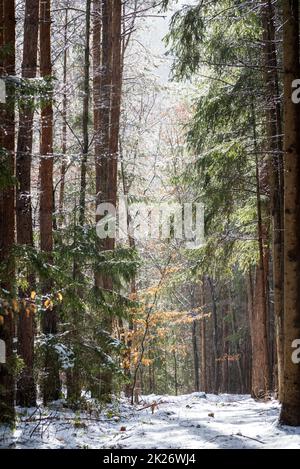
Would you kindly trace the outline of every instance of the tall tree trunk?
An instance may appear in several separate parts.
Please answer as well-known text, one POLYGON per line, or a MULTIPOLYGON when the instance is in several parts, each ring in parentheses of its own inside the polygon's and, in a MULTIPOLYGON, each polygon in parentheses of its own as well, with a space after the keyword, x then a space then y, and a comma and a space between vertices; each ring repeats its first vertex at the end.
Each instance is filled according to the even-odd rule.
MULTIPOLYGON (((120 109, 121 95, 121 16, 122 6, 120 0, 109 1, 107 0, 102 0, 102 73, 100 87, 100 111, 97 117, 99 134, 94 136, 98 141, 97 149, 95 147, 96 169, 96 182, 97 206, 102 203, 112 203, 116 208, 117 190, 117 171, 119 132, 120 109)), ((112 379, 112 374, 109 369, 101 374, 101 385, 100 394, 102 399, 109 400, 111 395, 112 379)), ((95 274, 95 287, 111 292, 113 289, 112 278, 108 275, 95 274)), ((114 250, 115 246, 115 238, 107 238, 98 242, 98 248, 103 251, 114 250)), ((104 330, 110 334, 112 333, 112 317, 105 316, 102 320, 102 326, 104 330)), ((98 216, 96 221, 101 220, 98 216)))
MULTIPOLYGON (((32 97, 20 106, 16 164, 16 174, 18 182, 16 202, 17 243, 21 245, 33 246, 32 208, 31 199, 31 166, 34 110, 32 97)), ((30 299, 30 293, 34 288, 34 276, 32 272, 28 272, 28 288, 24 291, 20 290, 20 296, 26 301, 21 307, 18 324, 18 353, 23 360, 25 365, 17 384, 17 404, 24 407, 34 406, 36 403, 36 391, 33 372, 34 354, 34 331, 35 327, 34 312, 30 306, 28 299, 30 299)), ((39 14, 39 0, 26 0, 25 9, 23 54, 22 71, 22 78, 35 78, 37 69, 38 26, 39 14)))
POLYGON ((252 320, 253 324, 252 377, 252 396, 261 398, 268 394, 270 390, 270 371, 267 321, 268 323, 268 297, 267 292, 268 258, 268 250, 266 246, 268 242, 268 238, 262 216, 261 187, 261 176, 259 167, 258 152, 257 135, 255 113, 254 105, 252 99, 252 109, 253 131, 254 147, 256 171, 256 189, 257 211, 257 226, 259 257, 259 262, 256 270, 254 302, 253 306, 254 308, 252 320))
POLYGON ((93 44, 92 48, 93 66, 93 96, 94 130, 94 143, 95 161, 97 182, 100 178, 101 167, 98 160, 101 153, 101 138, 100 117, 101 97, 100 93, 101 89, 101 0, 94 0, 93 5, 93 44))
MULTIPOLYGON (((6 185, 0 189, 0 254, 1 276, 0 283, 1 293, 0 340, 4 341, 5 347, 5 363, 0 363, 0 423, 13 423, 15 415, 14 406, 15 395, 14 364, 14 354, 13 341, 15 334, 14 314, 10 301, 14 295, 15 277, 15 269, 12 250, 15 240, 15 228, 14 205, 15 192, 13 181, 15 162, 15 129, 14 94, 13 85, 7 84, 6 103, 0 105, 0 151, 1 165, 7 175, 6 185), (8 291, 7 298, 2 297, 8 291)), ((2 0, 0 4, 0 46, 1 50, 0 65, 2 76, 15 74, 15 0, 2 0)))
MULTIPOLYGON (((197 321, 195 318, 192 323, 191 334, 192 343, 193 363, 194 386, 194 391, 200 391, 200 366, 198 340, 198 332, 197 321)), ((192 311, 195 307, 196 303, 196 299, 197 285, 192 284, 190 288, 190 304, 192 311)), ((198 307, 198 301, 197 304, 198 307)))
MULTIPOLYGON (((84 65, 84 91, 82 117, 82 131, 83 139, 81 163, 79 206, 79 226, 82 230, 85 222, 86 202, 86 181, 87 165, 89 146, 89 134, 88 129, 89 111, 90 89, 89 83, 90 67, 90 28, 91 6, 91 0, 86 0, 86 19, 84 65)), ((75 308, 73 312, 73 331, 72 335, 73 345, 77 351, 75 354, 74 367, 67 372, 67 394, 68 398, 74 401, 78 401, 81 395, 81 387, 80 370, 78 360, 80 353, 78 347, 80 338, 79 329, 83 319, 79 311, 75 308)), ((80 267, 75 258, 73 266, 73 278, 74 282, 80 280, 80 267)), ((76 294, 80 297, 81 293, 79 289, 76 294)))
POLYGON ((252 324, 251 330, 252 348, 252 376, 251 395, 255 398, 262 398, 267 395, 270 388, 270 380, 269 357, 267 346, 267 327, 264 314, 265 310, 265 294, 263 288, 265 280, 264 274, 265 272, 265 265, 268 259, 264 258, 264 265, 263 269, 259 266, 256 267, 254 284, 253 305, 253 310, 250 320, 252 324))
POLYGON ((285 229, 284 248, 284 380, 282 406, 280 419, 283 424, 295 426, 300 425, 300 365, 292 360, 292 353, 295 340, 299 340, 300 336, 300 234, 299 229, 300 221, 300 119, 299 104, 295 104, 292 100, 292 81, 300 78, 299 53, 299 2, 295 0, 283 0, 283 45, 284 57, 283 61, 284 71, 284 165, 285 169, 284 176, 284 225, 285 229))
POLYGON ((214 281, 208 276, 208 282, 210 287, 212 303, 212 308, 213 330, 213 349, 214 353, 213 354, 214 358, 213 365, 214 374, 213 389, 214 394, 219 392, 219 364, 218 357, 219 359, 218 344, 218 323, 217 310, 217 306, 214 281))
POLYGON ((262 6, 264 61, 265 65, 264 74, 267 101, 266 104, 266 118, 267 140, 268 150, 270 154, 269 159, 269 173, 270 195, 272 223, 273 262, 274 306, 276 335, 278 396, 280 401, 282 398, 284 352, 283 341, 283 306, 284 302, 283 281, 283 240, 284 236, 283 225, 283 157, 282 152, 283 148, 282 139, 281 108, 278 80, 277 63, 277 54, 275 42, 274 9, 271 0, 267 1, 263 0, 262 6))
MULTIPOLYGON (((200 321, 200 362, 201 360, 200 369, 201 370, 200 377, 200 385, 201 383, 200 389, 205 392, 208 390, 207 385, 207 365, 206 342, 206 319, 204 316, 200 321)), ((203 277, 200 293, 200 303, 202 307, 202 314, 204 314, 205 300, 205 277, 203 277)))
MULTIPOLYGON (((41 250, 48 254, 48 262, 52 263, 53 239, 53 134, 53 113, 51 96, 48 96, 47 102, 43 107, 41 112, 40 171, 40 242, 41 250)), ((41 77, 48 78, 52 77, 51 50, 51 23, 50 0, 40 0, 40 71, 41 77)), ((60 386, 58 357, 51 343, 47 344, 45 354, 45 375, 43 383, 43 400, 45 404, 52 400, 57 400, 60 396, 60 386)), ((58 330, 58 324, 57 309, 54 307, 53 309, 47 308, 43 314, 42 323, 42 329, 48 340, 57 334, 58 330)), ((43 293, 46 298, 51 293, 51 281, 44 281, 43 288, 43 293)))
MULTIPOLYGON (((110 167, 109 163, 110 157, 110 124, 111 102, 112 64, 112 2, 107 0, 102 0, 102 35, 101 58, 102 60, 99 99, 99 112, 96 123, 96 131, 95 140, 97 140, 97 147, 95 148, 96 180, 96 202, 98 207, 102 203, 109 203, 109 183, 110 179, 109 172, 110 167)), ((99 397, 104 400, 108 401, 111 399, 112 385, 112 375, 111 370, 101 371, 100 382, 99 397)), ((95 277, 95 282, 96 288, 111 291, 112 289, 112 282, 110 277, 106 275, 102 275, 96 272, 95 277)), ((114 241, 111 237, 98 241, 98 249, 105 251, 110 250, 114 248, 114 241)), ((112 318, 105 316, 101 320, 102 327, 107 333, 112 334, 112 318)), ((97 215, 96 222, 101 219, 97 215)), ((96 43, 93 48, 97 48, 96 43)), ((97 73, 97 69, 93 70, 97 73)))
MULTIPOLYGON (((229 314, 231 318, 231 328, 233 336, 234 336, 233 349, 235 355, 239 355, 239 347, 235 339, 238 331, 236 317, 235 310, 232 299, 231 290, 231 289, 229 285, 228 290, 228 291, 229 314)), ((239 379, 239 385, 238 392, 243 394, 245 392, 245 388, 244 379, 241 366, 241 360, 240 355, 236 360, 237 367, 239 379)))
POLYGON ((194 385, 195 391, 199 391, 200 390, 199 371, 199 354, 197 340, 197 323, 194 319, 192 326, 192 339, 193 353, 194 373, 194 385))
POLYGON ((247 278, 247 308, 248 312, 249 324, 251 344, 251 366, 249 379, 250 389, 250 393, 252 389, 252 380, 253 366, 252 364, 255 358, 254 356, 255 352, 256 343, 255 342, 257 336, 256 333, 256 322, 254 319, 254 282, 252 269, 253 268, 249 267, 249 272, 247 278))
POLYGON ((86 22, 85 43, 84 66, 84 86, 83 109, 82 120, 83 142, 82 150, 81 169, 80 195, 79 200, 79 224, 81 227, 84 225, 85 217, 86 195, 86 182, 87 162, 89 147, 89 134, 88 130, 89 110, 90 89, 89 84, 90 62, 90 27, 91 5, 91 0, 86 0, 86 22))
MULTIPOLYGON (((96 128, 95 141, 98 145, 95 149, 96 169, 96 183, 97 205, 104 203, 109 202, 108 186, 109 184, 109 176, 110 140, 110 123, 111 101, 112 65, 112 3, 107 0, 102 0, 102 22, 101 69, 101 79, 97 75, 95 79, 100 81, 100 89, 96 99, 100 101, 99 106, 98 118, 95 123, 96 128)), ((103 250, 107 244, 112 245, 110 238, 106 238, 100 245, 103 244, 103 250)), ((95 62, 94 67, 94 73, 98 74, 99 68, 95 62)), ((94 55, 96 49, 100 43, 100 36, 99 43, 94 43, 94 55)), ((96 107, 96 111, 98 111, 98 101, 96 107)), ((96 33, 94 31, 94 41, 96 33)))
POLYGON ((65 195, 65 182, 67 167, 65 156, 67 151, 67 108, 68 104, 67 89, 67 76, 68 54, 68 4, 65 11, 64 36, 64 42, 63 65, 63 91, 62 114, 62 158, 60 174, 59 203, 58 201, 59 221, 60 226, 63 222, 64 201, 65 195))
POLYGON ((229 392, 228 388, 229 382, 229 364, 228 360, 229 350, 229 345, 227 340, 228 334, 228 307, 226 306, 223 311, 222 324, 222 332, 223 346, 222 369, 222 392, 228 393, 229 392))
POLYGON ((116 206, 117 200, 117 176, 118 160, 119 140, 120 118, 121 97, 122 85, 122 74, 121 51, 121 33, 122 11, 122 0, 113 0, 113 7, 112 30, 112 72, 111 95, 111 114, 110 137, 110 156, 109 161, 110 165, 109 172, 110 179, 108 187, 109 191, 109 201, 116 206))
POLYGON ((207 373, 206 352, 206 320, 207 319, 203 318, 200 323, 200 333, 201 353, 201 390, 205 392, 207 392, 207 373))
POLYGON ((174 380, 175 394, 177 397, 178 393, 178 367, 176 351, 177 350, 173 349, 174 368, 174 380))

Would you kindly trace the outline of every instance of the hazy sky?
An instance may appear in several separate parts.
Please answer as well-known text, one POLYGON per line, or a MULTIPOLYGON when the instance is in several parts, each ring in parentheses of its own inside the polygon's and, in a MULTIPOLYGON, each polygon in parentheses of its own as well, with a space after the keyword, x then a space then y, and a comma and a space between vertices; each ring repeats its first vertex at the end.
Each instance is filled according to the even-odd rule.
MULTIPOLYGON (((168 14, 168 18, 153 18, 150 24, 149 31, 146 33, 149 34, 150 46, 154 54, 161 56, 163 56, 166 51, 165 45, 163 41, 164 36, 168 33, 168 25, 170 20, 171 14, 168 14)), ((163 82, 167 81, 169 75, 171 62, 170 58, 166 57, 163 63, 159 67, 157 71, 163 82)))
MULTIPOLYGON (((164 56, 166 49, 163 39, 168 32, 169 28, 169 23, 173 13, 181 7, 181 6, 195 3, 195 0, 179 0, 173 8, 174 9, 163 14, 167 17, 149 17, 147 21, 147 29, 146 33, 148 46, 154 54, 160 56, 164 56)), ((171 65, 172 61, 170 57, 165 57, 164 62, 158 67, 157 73, 161 79, 164 84, 168 79, 171 65)), ((162 15, 162 12, 157 14, 162 15)))

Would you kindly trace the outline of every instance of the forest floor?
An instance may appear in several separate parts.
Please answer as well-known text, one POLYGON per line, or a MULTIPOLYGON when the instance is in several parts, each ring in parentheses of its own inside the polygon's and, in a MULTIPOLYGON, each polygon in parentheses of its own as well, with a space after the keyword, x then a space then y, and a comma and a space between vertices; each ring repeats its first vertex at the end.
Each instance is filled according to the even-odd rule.
POLYGON ((123 399, 116 402, 100 412, 73 412, 65 407, 62 400, 47 408, 27 409, 18 409, 18 422, 13 432, 0 427, 0 448, 103 448, 110 449, 114 448, 135 449, 139 448, 154 449, 176 448, 180 449, 215 448, 300 448, 300 427, 294 428, 277 425, 280 407, 277 401, 257 402, 247 396, 223 394, 219 396, 201 393, 195 393, 188 395, 176 396, 146 396, 140 405, 132 407, 123 399), (159 403, 153 414, 150 405, 155 402, 159 403))

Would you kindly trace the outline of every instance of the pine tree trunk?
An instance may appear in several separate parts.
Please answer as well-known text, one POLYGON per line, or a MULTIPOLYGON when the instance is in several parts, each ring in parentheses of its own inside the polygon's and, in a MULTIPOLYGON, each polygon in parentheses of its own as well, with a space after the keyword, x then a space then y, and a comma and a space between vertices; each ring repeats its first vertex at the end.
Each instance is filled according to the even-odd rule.
MULTIPOLYGON (((52 263, 53 239, 53 146, 53 113, 51 95, 41 111, 40 171, 40 242, 41 250, 48 255, 48 262, 52 263)), ((52 76, 51 53, 51 23, 50 0, 40 0, 40 71, 41 77, 46 77, 50 78, 52 76)), ((45 347, 45 375, 42 388, 43 390, 43 400, 45 404, 60 397, 60 385, 58 355, 50 344, 45 347)), ((48 308, 43 314, 42 323, 42 329, 46 337, 55 336, 58 331, 58 323, 57 310, 54 306, 53 310, 48 308)), ((51 292, 51 281, 45 281, 43 287, 44 296, 47 297, 51 292)))
MULTIPOLYGON (((102 203, 112 203, 116 208, 117 190, 117 172, 119 132, 121 89, 121 0, 112 1, 102 0, 102 61, 99 99, 94 95, 100 102, 99 111, 96 121, 96 133, 95 138, 98 142, 95 148, 97 206, 102 203)), ((110 400, 112 389, 112 373, 109 369, 101 373, 100 398, 106 400, 110 400)), ((112 292, 113 288, 112 278, 108 275, 95 274, 95 280, 96 288, 112 292)), ((115 238, 107 238, 98 242, 98 249, 104 251, 115 250, 115 238)), ((112 317, 102 317, 102 328, 111 335, 112 332, 112 317)), ((93 69, 97 71, 97 58, 93 69)), ((99 217, 95 220, 99 222, 99 217)))
POLYGON ((222 325, 222 331, 223 347, 222 368, 222 392, 227 393, 229 392, 228 386, 229 382, 229 364, 228 360, 229 350, 227 338, 228 334, 228 311, 227 307, 223 310, 222 325))
POLYGON ((248 312, 249 324, 251 344, 251 363, 250 374, 249 378, 250 392, 252 392, 252 382, 255 378, 252 376, 254 368, 253 363, 255 360, 255 355, 256 339, 257 335, 256 330, 256 322, 254 319, 255 316, 254 311, 254 285, 253 272, 250 266, 247 281, 247 308, 248 312))
POLYGON ((258 151, 256 128, 255 111, 253 101, 252 102, 253 135, 256 170, 256 188, 257 210, 257 228, 259 255, 259 262, 256 269, 254 302, 253 305, 254 310, 252 319, 253 323, 253 327, 252 331, 253 335, 252 362, 252 386, 251 395, 256 398, 262 398, 268 394, 270 390, 270 369, 268 339, 268 330, 267 326, 268 318, 268 302, 267 287, 268 265, 268 251, 267 247, 268 242, 268 238, 262 216, 261 187, 261 176, 259 168, 258 151))
POLYGON ((218 339, 219 341, 218 327, 217 306, 215 292, 215 287, 213 279, 208 276, 208 282, 210 287, 212 303, 212 308, 213 330, 213 352, 214 350, 213 357, 213 370, 214 374, 213 387, 213 392, 218 394, 219 390, 219 364, 218 357, 219 359, 219 354, 218 339))
POLYGON ((265 283, 264 271, 258 266, 256 269, 253 303, 253 309, 251 318, 252 326, 252 376, 251 395, 255 398, 262 398, 267 395, 270 389, 269 355, 266 346, 267 340, 267 333, 266 324, 264 320, 265 296, 263 289, 264 281, 265 283))
POLYGON ((199 375, 199 356, 197 340, 197 323, 194 319, 192 326, 192 339, 193 353, 194 373, 194 390, 199 392, 200 388, 199 375))
POLYGON ((175 394, 177 397, 178 393, 178 367, 176 351, 174 348, 173 352, 174 366, 174 380, 175 394))
POLYGON ((93 66, 93 101, 94 105, 93 109, 94 117, 94 147, 97 178, 98 184, 99 182, 101 168, 99 162, 99 157, 101 153, 100 115, 101 99, 100 93, 101 89, 101 0, 94 0, 93 5, 93 44, 92 48, 93 66))
POLYGON ((122 10, 122 0, 113 0, 113 7, 112 30, 112 73, 111 96, 111 114, 110 143, 109 173, 110 179, 108 187, 109 191, 109 201, 116 206, 117 198, 117 176, 118 160, 119 140, 120 118, 121 97, 122 85, 122 74, 121 51, 121 32, 122 10))
POLYGON ((200 323, 200 328, 201 356, 201 389, 202 391, 207 392, 207 374, 206 370, 207 366, 206 361, 206 320, 207 319, 203 318, 200 323))
MULTIPOLYGON (((207 393, 207 365, 206 342, 206 319, 207 318, 203 317, 200 322, 200 339, 201 373, 200 382, 201 384, 201 390, 207 393)), ((204 311, 205 301, 205 278, 203 278, 200 293, 201 297, 202 315, 204 311)))
POLYGON ((91 5, 91 0, 86 0, 86 24, 85 43, 84 66, 84 88, 83 109, 82 120, 83 142, 81 165, 80 197, 79 198, 79 224, 81 227, 84 225, 85 217, 86 193, 86 182, 87 162, 89 146, 89 134, 88 130, 89 110, 90 87, 89 86, 90 60, 90 27, 91 5))
MULTIPOLYGON (((91 0, 86 0, 86 20, 84 64, 84 92, 82 118, 82 131, 83 139, 81 163, 80 182, 79 209, 79 225, 82 230, 85 222, 86 202, 86 181, 87 165, 89 146, 89 133, 88 129, 89 111, 90 89, 89 83, 90 67, 90 28, 91 6, 91 0)), ((78 362, 79 356, 78 358, 79 353, 75 353, 74 367, 67 372, 67 394, 68 398, 75 402, 79 400, 81 395, 81 386, 80 367, 78 362)), ((76 349, 79 345, 79 329, 83 319, 79 311, 75 308, 73 312, 73 334, 72 332, 73 345, 76 349)), ((80 267, 75 258, 73 266, 73 277, 74 283, 80 279, 80 267)), ((78 290, 76 294, 80 297, 81 294, 78 290)))
POLYGON ((293 342, 300 338, 300 214, 300 119, 299 104, 295 104, 292 100, 292 81, 300 78, 299 53, 299 2, 295 0, 283 0, 283 44, 284 58, 283 62, 284 70, 284 165, 285 169, 284 176, 284 225, 285 229, 284 248, 284 381, 282 407, 280 419, 283 424, 295 426, 300 426, 300 365, 292 361, 293 342))
MULTIPOLYGON (((32 210, 31 199, 31 164, 33 129, 33 120, 34 112, 32 98, 20 106, 18 139, 17 146, 16 169, 16 174, 18 182, 16 199, 17 243, 21 245, 33 246, 32 210)), ((36 391, 33 373, 34 353, 34 334, 35 326, 34 313, 28 300, 30 297, 30 293, 34 288, 34 276, 32 272, 28 272, 28 288, 24 291, 20 290, 20 296, 25 300, 25 304, 21 308, 19 315, 18 328, 18 353, 24 361, 25 367, 22 372, 17 384, 17 404, 24 407, 34 406, 36 403, 36 391)), ((24 37, 23 51, 22 74, 23 78, 32 78, 36 77, 37 65, 38 26, 39 12, 39 0, 27 0, 25 6, 24 37)))
POLYGON ((59 225, 62 225, 63 221, 64 213, 63 215, 64 209, 65 187, 65 182, 66 176, 67 166, 65 157, 67 149, 67 108, 68 104, 67 89, 67 81, 68 49, 67 51, 68 43, 68 6, 66 6, 65 16, 64 31, 64 47, 63 70, 63 91, 62 114, 62 121, 63 119, 62 128, 62 160, 60 174, 59 203, 58 201, 59 221, 59 225))
MULTIPOLYGON (((239 347, 235 339, 238 331, 235 311, 232 299, 231 290, 230 286, 229 285, 228 290, 228 291, 229 314, 231 318, 231 327, 232 333, 234 337, 233 350, 235 355, 239 355, 239 347)), ((245 392, 245 388, 244 379, 241 367, 241 360, 240 355, 236 360, 237 367, 239 379, 239 383, 238 392, 243 394, 245 392)))
MULTIPOLYGON (((14 175, 15 159, 15 133, 14 92, 13 86, 7 84, 6 103, 0 105, 0 158, 7 175, 6 186, 0 189, 0 262, 2 270, 0 282, 0 287, 9 292, 7 298, 1 298, 0 339, 4 341, 6 350, 5 363, 0 363, 0 423, 13 424, 15 416, 14 403, 15 399, 14 354, 13 340, 15 336, 14 312, 10 302, 15 293, 15 269, 12 251, 15 240, 15 226, 14 207, 15 191, 12 179, 14 175)), ((0 7, 0 48, 7 51, 0 58, 0 72, 2 76, 15 74, 15 5, 14 0, 2 0, 0 7)))
POLYGON ((268 2, 263 1, 262 8, 263 31, 264 59, 265 66, 264 73, 265 89, 267 98, 266 105, 266 119, 267 141, 269 155, 269 177, 272 224, 273 260, 274 306, 276 334, 278 396, 280 401, 282 397, 284 352, 283 343, 283 235, 283 162, 282 149, 283 151, 282 138, 281 109, 278 85, 277 59, 275 42, 274 9, 271 0, 266 1, 268 2))
MULTIPOLYGON (((110 179, 109 172, 110 148, 110 124, 111 102, 112 64, 112 2, 107 0, 102 0, 102 36, 101 57, 102 61, 99 100, 100 101, 98 119, 95 137, 97 141, 97 145, 95 157, 96 169, 96 198, 97 206, 103 203, 109 203, 109 183, 110 179)), ((110 370, 101 372, 100 381, 99 398, 105 401, 110 401, 112 389, 112 374, 110 370)), ((95 284, 97 289, 112 291, 112 282, 110 276, 95 273, 95 284)), ((98 241, 98 249, 105 251, 113 249, 114 245, 114 241, 111 237, 98 241)), ((110 334, 112 333, 112 317, 101 317, 101 324, 103 329, 110 334)), ((97 215, 96 222, 101 219, 97 215)))

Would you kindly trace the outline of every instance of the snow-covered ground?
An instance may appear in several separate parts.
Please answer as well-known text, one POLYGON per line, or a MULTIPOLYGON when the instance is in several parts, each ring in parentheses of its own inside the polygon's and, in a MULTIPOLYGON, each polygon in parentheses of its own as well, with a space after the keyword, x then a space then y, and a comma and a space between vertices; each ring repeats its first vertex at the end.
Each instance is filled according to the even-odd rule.
POLYGON ((189 395, 177 396, 146 396, 141 404, 133 408, 124 400, 115 403, 101 412, 75 413, 57 403, 50 408, 32 409, 27 410, 19 409, 19 417, 16 429, 12 432, 0 427, 0 447, 21 448, 91 448, 158 449, 239 448, 300 448, 300 427, 295 428, 279 426, 277 422, 280 406, 276 401, 256 402, 248 396, 230 395, 206 395, 202 393, 194 393, 189 395), (159 403, 153 414, 151 407, 146 406, 155 402, 159 403))

